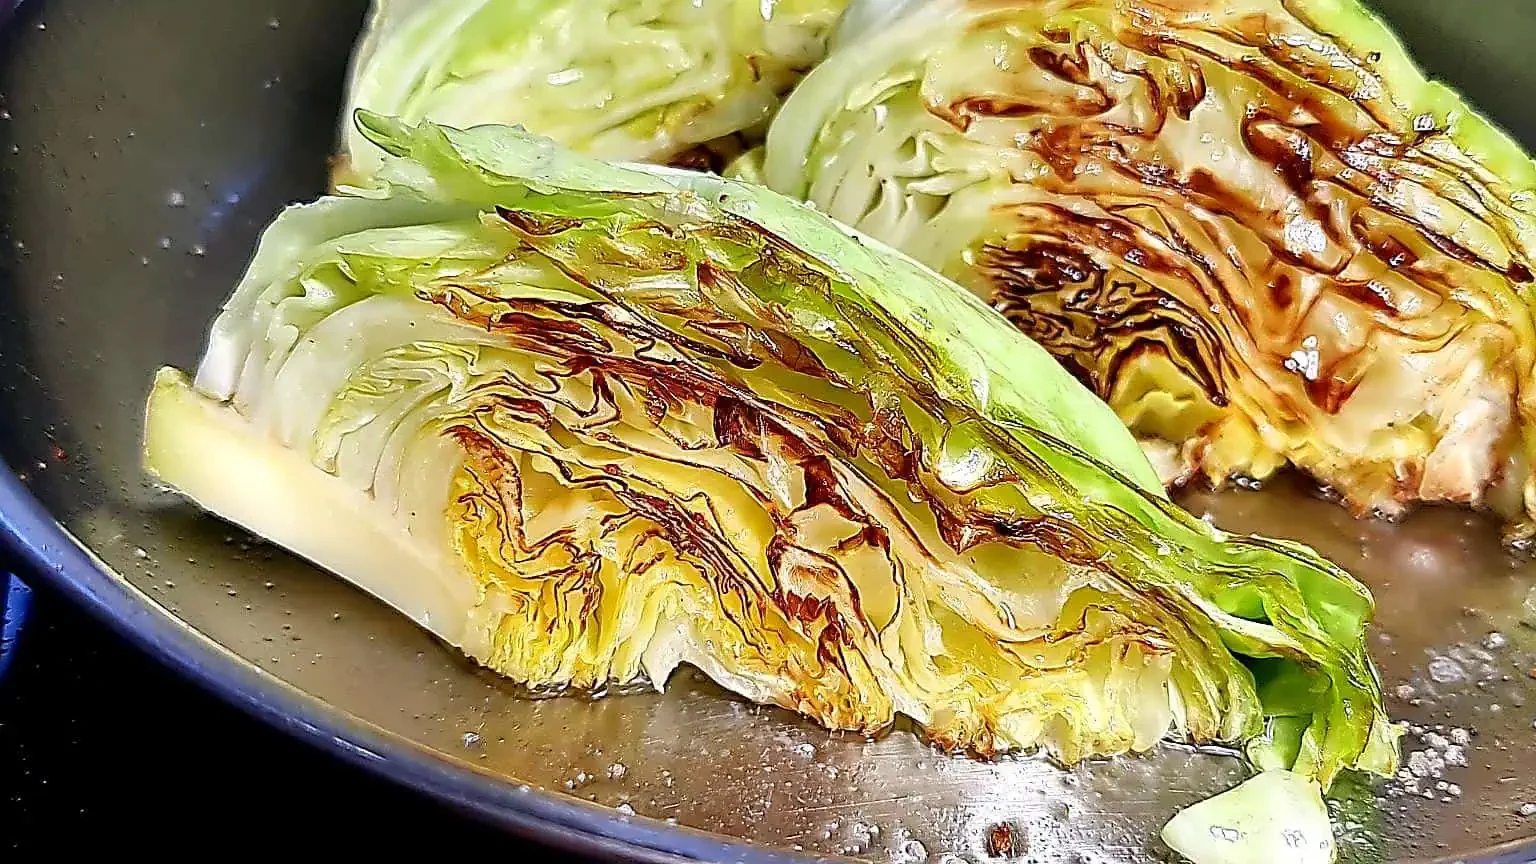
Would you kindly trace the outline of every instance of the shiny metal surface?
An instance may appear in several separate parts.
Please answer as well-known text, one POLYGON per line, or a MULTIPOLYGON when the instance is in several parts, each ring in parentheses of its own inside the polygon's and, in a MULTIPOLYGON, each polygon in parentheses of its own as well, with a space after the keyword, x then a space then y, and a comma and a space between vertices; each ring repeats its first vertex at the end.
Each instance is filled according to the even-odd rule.
MULTIPOLYGON (((346 55, 362 14, 362 2, 143 0, 30 4, 0 38, 0 418, 0 453, 22 485, 0 478, 0 532, 25 536, 23 552, 156 653, 238 702, 347 758, 422 787, 502 824, 606 852, 648 859, 763 857, 773 851, 905 861, 987 860, 987 836, 1005 825, 1020 860, 1145 861, 1164 857, 1150 837, 1173 811, 1237 779, 1235 760, 1171 747, 1150 757, 1060 769, 1034 758, 988 764, 938 755, 903 728, 874 741, 828 733, 784 712, 744 704, 682 673, 667 693, 528 701, 342 583, 143 486, 137 471, 138 422, 151 371, 161 363, 193 364, 209 319, 243 265, 256 233, 280 205, 321 191, 346 55), (99 559, 60 541, 20 488, 30 492, 99 559), (668 822, 762 845, 745 848, 672 828, 668 822)), ((1417 725, 1405 742, 1416 777, 1357 793, 1338 804, 1352 861, 1464 858, 1536 834, 1536 816, 1520 816, 1522 803, 1536 802, 1536 565, 1505 556, 1490 525, 1458 511, 1426 511, 1403 525, 1357 522, 1294 482, 1260 492, 1188 496, 1189 505, 1226 526, 1309 541, 1376 588, 1382 622, 1375 647, 1396 715, 1417 725)), ((1474 17, 1445 4, 1398 0, 1383 5, 1424 57, 1528 141, 1536 141, 1527 46, 1536 35, 1536 7, 1523 0, 1482 0, 1474 17)), ((1531 860, 1519 847, 1504 847, 1481 860, 1531 860)))

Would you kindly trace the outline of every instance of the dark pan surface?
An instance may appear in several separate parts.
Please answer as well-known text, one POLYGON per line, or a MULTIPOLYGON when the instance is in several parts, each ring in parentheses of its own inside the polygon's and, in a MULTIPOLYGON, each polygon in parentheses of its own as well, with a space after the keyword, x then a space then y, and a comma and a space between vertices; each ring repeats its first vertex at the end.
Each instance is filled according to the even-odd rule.
MULTIPOLYGON (((990 764, 940 757, 903 729, 875 741, 826 733, 782 712, 745 705, 681 674, 668 693, 526 702, 346 585, 145 488, 136 467, 140 412, 152 369, 164 363, 192 366, 209 320, 243 265, 258 231, 282 205, 321 191, 347 53, 364 11, 361 0, 212 3, 202 0, 30 2, 0 39, 0 454, 13 471, 0 474, 0 533, 75 595, 159 656, 240 704, 329 750, 515 829, 652 860, 770 858, 776 853, 847 854, 905 862, 983 860, 982 834, 1004 822, 1027 842, 1026 860, 1154 860, 1164 854, 1147 840, 1170 813, 1237 777, 1233 761, 1178 749, 1064 772, 1033 758, 990 764), (49 514, 85 545, 69 543, 49 514)), ((1536 796, 1536 651, 1534 566, 1504 557, 1491 526, 1457 511, 1429 511, 1400 526, 1355 522, 1294 483, 1259 492, 1192 496, 1188 503, 1228 526, 1308 540, 1377 588, 1382 626, 1375 646, 1396 714, 1417 725, 1406 741, 1409 764, 1425 776, 1350 795, 1340 806, 1353 861, 1457 858, 1536 835, 1536 818, 1518 815, 1536 796)), ((1530 44, 1536 44, 1536 5, 1526 0, 1478 0, 1475 16, 1464 5, 1398 0, 1380 3, 1434 70, 1454 80, 1525 141, 1536 141, 1530 44)), ((1533 856, 1508 845, 1474 860, 1526 861, 1533 856)))

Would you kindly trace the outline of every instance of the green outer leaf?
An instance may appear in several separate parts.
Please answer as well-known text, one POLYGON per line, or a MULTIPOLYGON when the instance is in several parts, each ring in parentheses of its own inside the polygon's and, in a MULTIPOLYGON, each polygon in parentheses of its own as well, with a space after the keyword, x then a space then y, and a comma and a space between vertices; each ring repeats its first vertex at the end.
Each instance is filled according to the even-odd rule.
MULTIPOLYGON (((760 187, 674 169, 644 170, 619 167, 576 154, 540 137, 491 128, 462 131, 425 124, 412 128, 396 120, 360 111, 358 125, 381 149, 427 167, 430 193, 482 205, 537 209, 568 216, 591 217, 623 209, 623 199, 564 196, 560 193, 601 192, 635 194, 675 192, 679 184, 728 212, 763 226, 844 275, 838 285, 848 299, 870 313, 893 315, 923 336, 945 359, 945 395, 992 418, 1029 424, 1059 439, 1076 442, 1093 458, 1122 472, 1127 481, 1154 495, 1163 496, 1161 484, 1136 443, 1111 410, 1061 368, 1051 356, 967 291, 935 292, 932 284, 946 279, 870 238, 862 237, 812 209, 760 187)), ((379 176, 389 182, 422 184, 423 179, 409 165, 386 166, 379 176)))

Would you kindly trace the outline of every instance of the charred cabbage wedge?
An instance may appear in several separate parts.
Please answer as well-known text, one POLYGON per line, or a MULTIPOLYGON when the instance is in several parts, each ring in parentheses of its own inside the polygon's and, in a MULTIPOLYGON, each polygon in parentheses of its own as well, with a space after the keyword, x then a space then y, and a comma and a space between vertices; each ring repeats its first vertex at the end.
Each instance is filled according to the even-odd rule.
POLYGON ((942 746, 988 754, 1040 747, 1064 761, 1148 749, 1165 736, 1242 745, 1253 763, 1329 784, 1342 770, 1393 771, 1397 748, 1363 636, 1373 605, 1365 588, 1303 546, 1224 535, 1170 503, 1124 425, 1050 357, 972 295, 908 259, 764 188, 665 168, 631 171, 577 155, 513 127, 454 130, 361 114, 361 129, 385 153, 375 188, 290 209, 276 220, 215 324, 195 382, 171 369, 158 375, 147 410, 146 466, 162 483, 370 591, 488 667, 538 691, 647 681, 659 687, 685 662, 748 699, 788 707, 833 728, 875 732, 908 715, 942 746))
POLYGON ((343 123, 345 155, 337 180, 351 183, 375 170, 385 155, 350 123, 354 108, 459 126, 514 123, 602 157, 624 160, 710 162, 726 158, 741 145, 732 135, 763 126, 793 83, 823 56, 828 35, 847 0, 376 0, 371 19, 355 53, 343 123))
POLYGON ((991 302, 1092 386, 1145 443, 1164 479, 1266 477, 1288 462, 1310 472, 1360 512, 1397 513, 1416 501, 1452 501, 1496 508, 1528 536, 1536 489, 1530 466, 1536 439, 1531 298, 1536 172, 1529 157, 1446 88, 1426 80, 1388 29, 1351 0, 856 0, 832 54, 791 96, 770 131, 760 175, 771 185, 941 270, 991 302))

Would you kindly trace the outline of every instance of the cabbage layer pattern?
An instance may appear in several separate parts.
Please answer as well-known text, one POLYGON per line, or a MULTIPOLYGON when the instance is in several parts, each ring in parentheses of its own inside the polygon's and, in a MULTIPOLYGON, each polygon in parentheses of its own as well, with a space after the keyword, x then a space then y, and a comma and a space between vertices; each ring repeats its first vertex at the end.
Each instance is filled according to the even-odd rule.
POLYGON ((1166 736, 1245 745, 1252 761, 1328 782, 1345 768, 1391 773, 1397 751, 1363 635, 1373 605, 1362 585, 1297 544, 1226 536, 1173 505, 1117 416, 974 295, 884 246, 763 188, 669 169, 617 169, 516 129, 415 127, 365 113, 359 123, 387 157, 374 190, 291 209, 275 222, 215 325, 195 382, 171 369, 159 375, 147 416, 146 464, 165 484, 369 590, 490 668, 538 691, 665 681, 684 662, 747 698, 790 708, 833 728, 875 732, 908 715, 942 746, 987 754, 1039 747, 1064 760, 1147 749, 1166 736))
POLYGON ((347 159, 338 174, 343 182, 370 175, 385 156, 350 121, 357 108, 460 127, 499 123, 520 125, 581 150, 612 159, 716 165, 745 146, 743 135, 764 125, 791 86, 820 59, 845 0, 378 0, 355 54, 342 130, 347 159))
POLYGON ((1389 31, 1353 0, 859 0, 844 44, 793 93, 770 132, 761 174, 773 188, 799 198, 947 273, 995 305, 1104 397, 1147 447, 1165 480, 1265 478, 1289 462, 1316 476, 1359 512, 1399 513, 1416 501, 1448 501, 1491 507, 1528 533, 1536 495, 1530 464, 1536 437, 1531 301, 1536 172, 1528 157, 1446 88, 1425 79, 1389 31))

